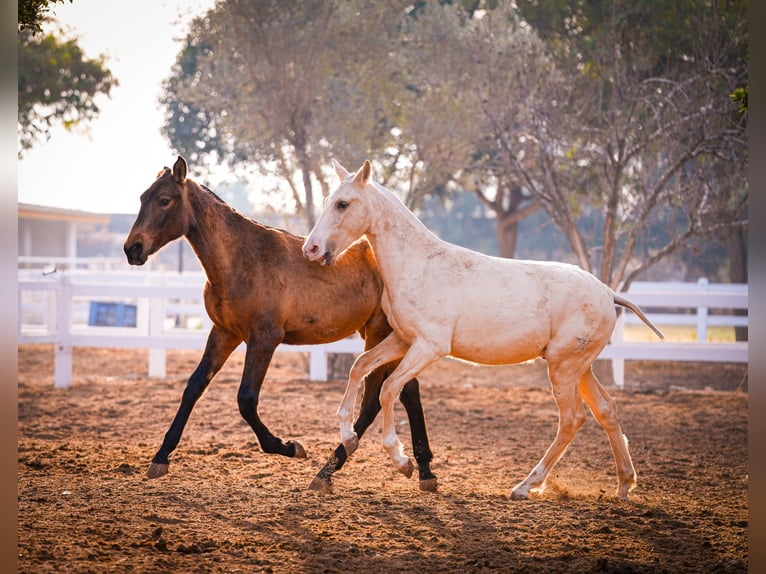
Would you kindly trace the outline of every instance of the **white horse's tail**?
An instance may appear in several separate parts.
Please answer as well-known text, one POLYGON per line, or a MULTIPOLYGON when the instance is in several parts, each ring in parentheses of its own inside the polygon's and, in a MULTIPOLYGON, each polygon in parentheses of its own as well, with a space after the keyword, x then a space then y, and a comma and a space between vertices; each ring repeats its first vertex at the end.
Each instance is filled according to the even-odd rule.
POLYGON ((614 292, 614 300, 615 304, 628 308, 632 311, 651 329, 657 334, 660 339, 664 339, 664 335, 647 317, 637 304, 622 296, 614 292))

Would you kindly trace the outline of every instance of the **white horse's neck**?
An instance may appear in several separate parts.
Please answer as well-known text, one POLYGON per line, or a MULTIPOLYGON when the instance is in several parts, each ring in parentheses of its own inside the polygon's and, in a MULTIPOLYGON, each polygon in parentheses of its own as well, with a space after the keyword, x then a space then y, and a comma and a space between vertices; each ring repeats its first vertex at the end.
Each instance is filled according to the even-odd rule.
POLYGON ((375 254, 381 274, 389 290, 400 284, 402 279, 412 275, 410 268, 413 262, 419 266, 423 258, 437 251, 442 241, 433 233, 391 192, 378 183, 370 182, 375 191, 368 191, 370 200, 371 223, 366 235, 375 254))

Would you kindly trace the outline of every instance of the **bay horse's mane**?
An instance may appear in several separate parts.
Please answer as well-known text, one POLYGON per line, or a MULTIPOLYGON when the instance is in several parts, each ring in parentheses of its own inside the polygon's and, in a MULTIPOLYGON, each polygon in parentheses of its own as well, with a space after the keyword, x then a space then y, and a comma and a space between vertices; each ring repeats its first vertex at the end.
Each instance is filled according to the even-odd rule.
MULTIPOLYGON (((193 183, 209 194, 211 196, 218 202, 230 208, 232 212, 241 216, 251 222, 261 227, 276 230, 300 239, 303 240, 303 238, 286 230, 265 224, 247 216, 235 208, 207 186, 196 181, 188 177, 187 180, 193 183)), ((163 169, 157 177, 172 176, 171 168, 166 167, 163 169)))
MULTIPOLYGON (((216 200, 220 202, 228 205, 231 207, 229 204, 208 187, 202 184, 198 184, 202 189, 206 191, 213 196, 216 200)), ((232 209, 234 209, 233 206, 232 209)))

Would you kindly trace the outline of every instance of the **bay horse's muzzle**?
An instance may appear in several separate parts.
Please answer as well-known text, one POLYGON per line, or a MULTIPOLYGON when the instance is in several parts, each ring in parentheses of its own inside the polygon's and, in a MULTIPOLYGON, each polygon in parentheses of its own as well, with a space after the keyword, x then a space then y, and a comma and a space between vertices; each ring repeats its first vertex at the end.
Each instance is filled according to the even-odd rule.
POLYGON ((129 245, 126 243, 124 246, 124 251, 130 265, 143 265, 146 261, 148 257, 144 254, 143 243, 136 241, 129 245))

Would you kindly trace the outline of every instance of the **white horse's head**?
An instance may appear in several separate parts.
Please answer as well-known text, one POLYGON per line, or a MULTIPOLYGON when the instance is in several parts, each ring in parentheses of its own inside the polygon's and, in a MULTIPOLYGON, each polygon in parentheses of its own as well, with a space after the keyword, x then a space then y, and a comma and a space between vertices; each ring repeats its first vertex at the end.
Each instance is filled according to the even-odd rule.
POLYGON ((319 218, 303 245, 304 256, 313 261, 321 260, 324 264, 329 265, 349 246, 368 231, 371 221, 369 203, 366 196, 365 189, 370 182, 371 167, 370 162, 366 160, 362 167, 355 173, 351 173, 333 158, 332 163, 341 182, 339 186, 328 198, 319 218))

